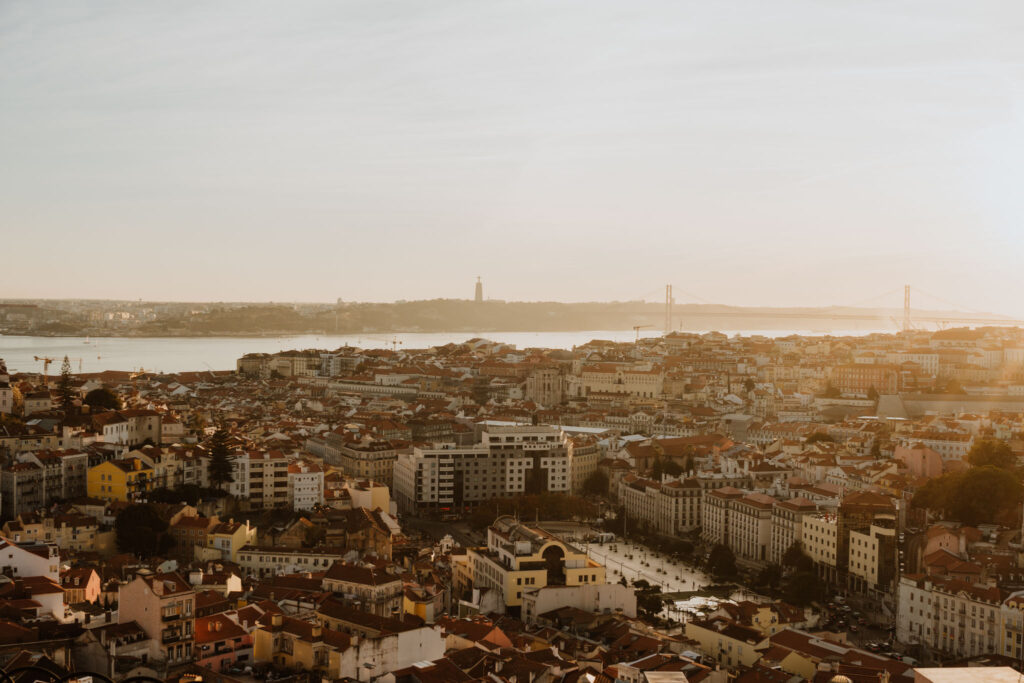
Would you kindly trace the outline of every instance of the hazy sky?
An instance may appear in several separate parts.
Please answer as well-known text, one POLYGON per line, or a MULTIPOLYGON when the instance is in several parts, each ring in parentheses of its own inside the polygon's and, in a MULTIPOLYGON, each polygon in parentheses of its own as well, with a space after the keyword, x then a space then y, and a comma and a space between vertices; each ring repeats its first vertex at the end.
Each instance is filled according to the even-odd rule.
MULTIPOLYGON (((951 0, 681 1, 462 1, 131 2, 4 0, 0 4, 0 220, 4 258, 0 297, 123 297, 184 300, 378 300, 471 296, 476 275, 483 275, 487 297, 523 300, 657 299, 665 283, 714 303, 811 305, 859 303, 909 283, 964 306, 1024 315, 1024 190, 1024 3, 951 0)), ((902 305, 901 292, 869 303, 902 305)))

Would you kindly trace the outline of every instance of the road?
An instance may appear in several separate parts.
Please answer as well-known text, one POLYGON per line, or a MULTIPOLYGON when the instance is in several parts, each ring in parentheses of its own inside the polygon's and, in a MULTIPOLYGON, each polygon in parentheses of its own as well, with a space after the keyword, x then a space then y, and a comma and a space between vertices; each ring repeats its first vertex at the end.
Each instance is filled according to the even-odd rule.
POLYGON ((712 579, 702 571, 681 561, 675 560, 662 553, 658 553, 635 543, 622 542, 618 543, 590 544, 587 549, 591 558, 604 564, 608 571, 608 582, 617 582, 622 575, 631 583, 636 580, 643 579, 654 585, 660 586, 663 592, 675 592, 699 590, 703 586, 713 583, 712 579))

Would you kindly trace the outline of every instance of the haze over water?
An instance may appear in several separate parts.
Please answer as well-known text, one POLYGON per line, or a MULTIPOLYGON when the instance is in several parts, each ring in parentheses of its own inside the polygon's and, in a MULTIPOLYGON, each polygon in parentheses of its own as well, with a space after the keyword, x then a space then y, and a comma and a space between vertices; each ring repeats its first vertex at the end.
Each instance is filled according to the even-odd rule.
MULTIPOLYGON (((395 340, 399 349, 421 349, 480 337, 513 344, 519 349, 533 347, 569 349, 595 339, 628 342, 636 339, 632 330, 590 330, 565 332, 472 332, 278 336, 270 337, 184 337, 164 338, 109 337, 90 338, 74 337, 0 336, 0 354, 11 372, 36 372, 42 370, 42 362, 34 360, 35 356, 55 358, 56 362, 50 369, 51 374, 59 371, 59 363, 66 354, 72 361, 72 372, 92 373, 107 370, 135 370, 140 368, 157 372, 172 372, 212 370, 233 370, 239 357, 247 353, 273 353, 284 350, 316 348, 332 350, 346 345, 364 348, 392 348, 395 340)), ((894 331, 890 329, 831 330, 731 330, 720 328, 722 333, 779 337, 791 334, 844 336, 894 331)), ((657 336, 661 333, 641 330, 641 337, 657 336)))

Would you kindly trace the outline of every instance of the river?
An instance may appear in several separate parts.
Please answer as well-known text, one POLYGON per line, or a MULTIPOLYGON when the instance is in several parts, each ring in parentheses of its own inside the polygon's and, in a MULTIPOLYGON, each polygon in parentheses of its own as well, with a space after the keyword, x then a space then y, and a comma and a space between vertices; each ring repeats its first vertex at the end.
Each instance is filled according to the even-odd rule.
MULTIPOLYGON (((236 367, 236 359, 246 353, 272 353, 284 350, 313 348, 334 349, 347 345, 363 348, 399 348, 420 349, 480 337, 513 344, 518 348, 535 347, 569 349, 595 339, 629 342, 635 338, 632 330, 590 330, 566 332, 480 332, 371 334, 337 335, 307 335, 272 337, 182 337, 160 338, 120 337, 58 337, 0 336, 0 358, 5 360, 10 372, 37 372, 42 370, 42 362, 34 360, 36 356, 61 360, 65 355, 71 359, 73 372, 91 373, 106 370, 145 370, 159 372, 199 371, 208 369, 231 370, 236 367)), ((802 330, 721 330, 729 334, 784 336, 791 334, 826 334, 822 331, 802 330)), ((831 330, 832 335, 865 335, 873 330, 831 330)), ((641 330, 641 336, 659 336, 657 332, 641 330)), ((59 366, 50 368, 51 373, 59 372, 59 366)))

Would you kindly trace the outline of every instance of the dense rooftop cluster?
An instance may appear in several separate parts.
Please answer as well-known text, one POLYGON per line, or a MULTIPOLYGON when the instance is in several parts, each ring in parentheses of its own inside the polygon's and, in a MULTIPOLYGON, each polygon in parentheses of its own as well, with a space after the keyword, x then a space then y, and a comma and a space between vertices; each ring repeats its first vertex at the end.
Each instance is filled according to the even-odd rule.
POLYGON ((105 373, 49 377, 0 371, 0 544, 5 557, 0 585, 0 666, 32 661, 57 671, 92 669, 117 679, 137 671, 176 681, 205 672, 232 681, 304 669, 329 680, 491 681, 911 680, 921 662, 1010 664, 1021 659, 1024 618, 1019 459, 1024 453, 1024 338, 1019 330, 993 328, 839 338, 770 338, 678 333, 628 344, 595 341, 572 350, 525 349, 479 338, 432 349, 368 350, 349 348, 244 355, 235 372, 105 373))

